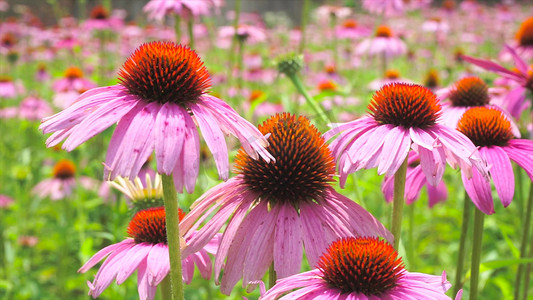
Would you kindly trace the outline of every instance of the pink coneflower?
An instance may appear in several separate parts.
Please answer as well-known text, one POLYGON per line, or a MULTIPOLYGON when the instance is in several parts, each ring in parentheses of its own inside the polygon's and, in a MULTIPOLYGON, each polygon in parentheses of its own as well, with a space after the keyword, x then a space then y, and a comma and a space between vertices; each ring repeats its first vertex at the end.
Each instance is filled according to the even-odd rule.
POLYGON ((346 20, 334 30, 336 34, 339 39, 347 39, 356 40, 368 36, 371 32, 370 28, 363 27, 356 22, 356 21, 352 19, 346 20))
POLYGON ((32 121, 39 121, 43 118, 52 115, 53 112, 48 102, 43 99, 34 96, 30 96, 21 101, 18 110, 18 114, 20 118, 32 121))
POLYGON ((315 12, 317 16, 321 22, 327 22, 332 18, 343 19, 349 16, 352 12, 352 10, 348 7, 344 6, 328 5, 323 5, 319 7, 318 7, 315 12))
POLYGON ((384 55, 388 58, 402 55, 407 53, 407 48, 405 44, 402 40, 395 36, 393 32, 390 27, 384 25, 380 25, 376 30, 374 37, 369 38, 365 39, 360 43, 356 46, 355 53, 359 55, 364 54, 371 56, 380 55, 384 55))
POLYGON ((380 236, 392 240, 391 234, 368 212, 351 200, 336 192, 331 185, 335 172, 335 165, 329 149, 317 129, 303 116, 298 117, 285 113, 273 116, 264 122, 259 128, 262 133, 271 133, 269 150, 275 158, 275 162, 268 163, 262 160, 254 160, 241 149, 236 157, 236 168, 237 176, 211 189, 195 202, 191 211, 182 223, 184 228, 197 227, 214 211, 220 208, 190 242, 184 253, 194 252, 213 237, 229 219, 229 223, 224 231, 215 262, 215 273, 219 274, 224 264, 224 273, 221 284, 221 291, 229 295, 236 283, 242 278, 243 286, 255 287, 256 283, 262 278, 269 266, 273 264, 276 276, 281 278, 300 272, 304 247, 309 264, 315 265, 320 255, 330 243, 339 237, 367 235, 380 236))
POLYGON ((422 299, 445 300, 450 298, 444 294, 452 285, 447 281, 445 272, 440 276, 409 272, 405 268, 401 258, 393 247, 385 241, 372 237, 349 237, 334 241, 323 254, 315 269, 279 280, 270 290, 260 298, 264 300, 285 299, 299 299, 303 300, 318 299, 357 299, 361 300, 422 299))
POLYGON ((516 44, 519 51, 524 52, 525 56, 529 58, 533 57, 533 17, 530 17, 523 22, 522 22, 518 30, 515 35, 516 44))
MULTIPOLYGON (((86 272, 104 258, 108 257, 98 271, 92 283, 88 282, 90 290, 89 294, 94 298, 98 297, 114 280, 120 285, 137 270, 139 299, 154 300, 157 287, 168 274, 170 269, 166 231, 165 216, 165 207, 154 207, 137 212, 130 222, 127 231, 129 237, 121 242, 108 246, 99 251, 77 271, 82 273, 86 272)), ((182 260, 183 274, 183 280, 188 284, 192 282, 194 270, 196 264, 202 276, 206 279, 211 278, 212 269, 211 260, 208 253, 215 254, 219 239, 213 239, 203 248, 182 260)), ((183 217, 184 213, 180 209, 179 214, 180 221, 183 217)))
POLYGON ((14 200, 10 197, 9 196, 0 194, 0 208, 6 208, 10 206, 14 203, 14 200))
POLYGON ((247 152, 254 158, 263 157, 266 161, 270 161, 270 155, 263 149, 268 143, 265 137, 251 124, 238 115, 233 109, 220 99, 206 94, 210 86, 209 74, 197 54, 188 48, 171 42, 152 42, 141 45, 128 59, 119 72, 120 83, 116 85, 92 89, 83 94, 72 106, 53 116, 45 119, 40 128, 45 134, 55 132, 47 141, 48 147, 56 145, 66 138, 62 148, 70 151, 118 121, 117 127, 111 139, 106 159, 105 178, 113 179, 118 176, 134 178, 155 149, 158 173, 174 174, 174 181, 178 191, 182 192, 184 186, 188 192, 193 192, 199 169, 199 148, 200 141, 196 126, 198 125, 209 148, 213 154, 221 179, 227 179, 229 166, 227 148, 223 133, 231 133, 237 137, 247 152))
POLYGON ((35 78, 38 82, 43 83, 49 80, 50 78, 50 74, 48 73, 46 65, 43 63, 39 63, 37 69, 37 71, 35 75, 35 78))
POLYGON ((390 16, 399 15, 403 13, 405 8, 404 5, 404 0, 363 0, 362 2, 363 8, 372 13, 376 14, 380 14, 386 16, 390 16))
POLYGON ((123 25, 123 20, 115 16, 111 16, 109 12, 105 7, 101 5, 96 5, 92 10, 89 17, 85 22, 82 27, 86 29, 93 30, 119 30, 123 25))
POLYGON ((14 82, 12 78, 10 76, 0 75, 0 98, 15 98, 19 95, 25 92, 23 85, 19 82, 14 82))
POLYGON ((52 200, 61 200, 71 195, 79 182, 80 185, 86 189, 91 189, 97 186, 97 182, 92 178, 81 176, 77 180, 75 176, 76 169, 75 165, 70 160, 63 159, 58 161, 54 167, 52 173, 52 178, 46 179, 38 183, 32 190, 33 193, 42 198, 48 197, 52 200))
POLYGON ((218 35, 221 40, 218 46, 222 48, 228 48, 233 37, 236 36, 239 40, 244 41, 248 44, 252 44, 259 43, 266 41, 267 36, 263 28, 256 26, 245 24, 239 24, 236 31, 234 26, 222 26, 219 28, 218 35))
POLYGON ((53 83, 52 88, 54 92, 80 91, 81 90, 86 91, 90 89, 95 88, 97 85, 88 79, 84 78, 83 71, 77 67, 69 67, 64 73, 63 78, 57 80, 53 83))
POLYGON ((148 14, 148 18, 154 20, 158 21, 162 21, 167 14, 173 13, 181 16, 182 17, 188 18, 192 15, 194 17, 204 15, 209 15, 210 11, 210 8, 214 6, 216 1, 210 0, 204 0, 200 1, 196 0, 151 0, 143 7, 143 11, 148 14))
MULTIPOLYGON (((429 184, 423 171, 420 165, 420 158, 418 154, 411 151, 408 157, 408 163, 404 197, 407 204, 411 204, 419 198, 422 188, 426 186, 428 197, 429 207, 431 208, 436 204, 447 200, 447 188, 442 179, 437 186, 429 184)), ((386 177, 385 178, 382 185, 382 191, 385 197, 385 200, 390 203, 393 201, 394 183, 394 176, 386 177)))
MULTIPOLYGON (((511 124, 501 111, 493 108, 475 107, 466 111, 458 124, 457 129, 471 139, 479 149, 481 155, 491 167, 489 172, 501 202, 506 207, 511 203, 514 193, 514 175, 511 160, 516 163, 525 170, 529 177, 533 181, 533 141, 524 139, 513 139, 511 124)), ((470 179, 462 170, 463 183, 469 196, 480 211, 486 214, 494 214, 494 207, 490 182, 484 180, 477 170, 473 170, 473 175, 470 179)))
POLYGON ((521 115, 523 110, 531 105, 531 103, 526 101, 526 91, 533 91, 533 68, 527 64, 527 62, 520 57, 513 48, 506 45, 506 49, 511 53, 517 71, 509 70, 500 65, 488 60, 479 59, 464 55, 462 56, 463 60, 472 63, 485 69, 496 73, 501 76, 509 79, 513 81, 517 84, 514 88, 510 90, 506 97, 505 102, 507 102, 506 110, 513 116, 518 119, 521 115))
POLYGON ((328 140, 341 133, 331 144, 331 149, 338 162, 341 186, 344 186, 348 174, 364 169, 377 168, 379 174, 393 175, 405 160, 410 150, 415 150, 421 158, 420 165, 429 183, 435 186, 440 182, 445 168, 446 160, 454 167, 458 165, 468 171, 473 165, 486 175, 485 166, 476 148, 468 138, 459 132, 446 126, 438 124, 437 120, 441 113, 441 107, 435 94, 428 89, 419 85, 400 83, 394 83, 385 86, 375 93, 368 107, 369 115, 348 123, 338 124, 333 124, 332 129, 323 135, 328 140))

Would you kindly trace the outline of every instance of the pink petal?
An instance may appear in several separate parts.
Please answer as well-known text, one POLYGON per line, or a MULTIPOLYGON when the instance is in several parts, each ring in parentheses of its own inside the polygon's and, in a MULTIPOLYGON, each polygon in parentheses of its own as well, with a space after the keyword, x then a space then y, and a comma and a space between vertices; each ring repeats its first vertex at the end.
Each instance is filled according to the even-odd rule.
POLYGON ((502 76, 509 78, 518 82, 520 82, 524 81, 524 78, 514 72, 503 67, 502 66, 488 60, 479 59, 471 57, 466 55, 462 55, 462 59, 468 62, 472 63, 485 69, 486 70, 494 72, 502 76))
POLYGON ((138 279, 137 281, 139 297, 140 300, 152 300, 154 299, 157 287, 155 286, 150 285, 149 281, 148 280, 147 269, 147 265, 146 261, 142 261, 139 266, 138 271, 138 279))
POLYGON ((468 179, 466 176, 465 172, 461 171, 462 178, 465 189, 467 193, 473 202, 479 210, 486 214, 492 214, 495 212, 494 209, 493 199, 491 193, 490 182, 487 182, 479 173, 476 169, 472 169, 472 178, 468 179))
POLYGON ((507 207, 511 202, 513 198, 515 185, 514 180, 514 174, 510 159, 506 153, 499 146, 493 146, 489 148, 485 147, 480 147, 480 152, 487 161, 491 167, 490 173, 499 197, 504 207, 507 207))
POLYGON ((127 239, 123 241, 115 244, 110 245, 104 248, 99 251, 88 260, 77 272, 84 273, 87 271, 95 265, 109 254, 116 251, 117 252, 121 252, 123 249, 128 248, 133 246, 133 239, 127 239))
POLYGON ((436 186, 441 180, 445 169, 446 159, 444 151, 441 147, 436 148, 431 151, 425 148, 421 147, 419 148, 420 164, 421 168, 425 175, 427 180, 431 185, 436 186))
POLYGON ((411 143, 410 135, 408 131, 402 127, 398 127, 391 128, 391 129, 384 138, 385 141, 382 150, 382 154, 381 159, 379 163, 378 170, 378 174, 381 175, 385 173, 389 176, 394 175, 400 166, 404 161, 406 159, 410 149, 411 143))
POLYGON ((162 243, 158 243, 153 246, 148 255, 147 260, 147 267, 148 281, 151 286, 156 286, 166 277, 169 272, 170 268, 169 255, 168 246, 162 243))
POLYGON ((285 205, 282 205, 280 209, 278 217, 276 221, 274 243, 274 266, 277 278, 283 278, 298 273, 300 270, 303 252, 301 225, 298 214, 294 207, 285 205))
POLYGON ((170 103, 165 103, 160 109, 156 118, 154 131, 155 145, 155 149, 158 172, 170 175, 175 166, 183 148, 183 144, 185 127, 184 122, 184 114, 188 113, 177 105, 170 103))
POLYGON ((145 260, 152 247, 152 244, 146 243, 139 243, 129 249, 125 256, 128 257, 128 262, 121 267, 117 275, 116 280, 117 284, 122 284, 128 277, 132 275, 142 261, 145 260))
POLYGON ((528 66, 524 60, 518 55, 514 49, 506 44, 505 43, 505 47, 507 50, 511 55, 513 57, 514 63, 516 67, 523 76, 528 76, 528 66))
POLYGON ((508 146, 503 148, 503 149, 509 157, 511 159, 521 167, 525 170, 531 180, 533 181, 533 141, 529 140, 521 139, 513 139, 508 142, 508 146))

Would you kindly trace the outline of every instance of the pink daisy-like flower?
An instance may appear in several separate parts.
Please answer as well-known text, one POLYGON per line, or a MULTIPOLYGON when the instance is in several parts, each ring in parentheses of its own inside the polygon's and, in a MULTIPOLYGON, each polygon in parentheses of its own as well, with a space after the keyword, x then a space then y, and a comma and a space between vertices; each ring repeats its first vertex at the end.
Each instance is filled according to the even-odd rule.
POLYGON ((391 244, 373 237, 349 237, 338 240, 331 244, 321 257, 316 269, 288 277, 280 280, 259 299, 265 300, 284 299, 298 299, 302 300, 319 299, 340 299, 375 300, 410 299, 445 300, 452 299, 444 294, 452 285, 447 281, 445 272, 440 276, 409 272, 405 268, 401 258, 391 244))
POLYGON ((153 20, 160 21, 164 19, 165 15, 170 13, 174 13, 186 18, 193 16, 209 15, 211 7, 215 6, 216 1, 210 0, 204 0, 200 1, 196 0, 151 0, 143 7, 143 11, 148 14, 148 18, 153 20))
POLYGON ((334 30, 338 38, 343 39, 348 39, 355 40, 370 35, 371 31, 369 28, 363 27, 356 22, 356 21, 352 19, 346 20, 334 30))
POLYGON ((33 193, 42 198, 48 197, 52 200, 61 200, 71 195, 76 187, 78 183, 86 189, 91 189, 98 186, 97 181, 91 178, 85 176, 75 177, 76 166, 71 161, 64 159, 57 162, 53 169, 52 173, 53 177, 39 182, 32 190, 33 193))
POLYGON ((404 42, 393 34, 393 31, 389 27, 384 25, 380 25, 376 30, 374 37, 369 38, 365 39, 360 43, 356 46, 355 53, 359 55, 366 54, 370 56, 382 55, 383 54, 388 58, 402 55, 407 53, 407 48, 404 42))
POLYGON ((119 73, 120 83, 116 85, 92 89, 81 95, 73 105, 59 113, 45 119, 40 127, 45 134, 55 132, 47 141, 48 147, 56 145, 66 138, 62 148, 70 151, 117 122, 119 122, 111 139, 106 159, 105 178, 113 179, 118 176, 135 178, 148 157, 155 151, 158 173, 173 174, 177 191, 182 192, 184 187, 189 192, 193 192, 199 171, 200 141, 196 126, 198 125, 209 148, 213 154, 220 178, 227 180, 229 167, 228 154, 224 134, 231 133, 237 137, 247 152, 256 160, 260 156, 269 162, 271 157, 264 148, 268 143, 265 137, 251 124, 240 116, 228 105, 220 99, 206 94, 210 84, 209 74, 197 54, 188 48, 171 42, 152 42, 141 45, 126 61, 119 73))
POLYGON ((363 8, 367 10, 372 13, 379 14, 386 16, 390 16, 399 15, 403 13, 405 9, 404 0, 363 0, 362 2, 363 8))
MULTIPOLYGON (((440 202, 446 201, 447 197, 447 188, 442 179, 436 187, 428 183, 426 177, 420 165, 420 158, 417 153, 410 151, 408 158, 408 166, 407 170, 404 199, 405 198, 407 204, 411 204, 419 198, 421 190, 424 186, 426 186, 430 208, 440 202)), ((386 177, 385 178, 382 185, 382 192, 384 193, 385 199, 389 203, 393 202, 394 182, 394 176, 386 177)))
POLYGON ((14 98, 21 94, 25 91, 23 86, 22 83, 18 82, 14 82, 10 76, 0 75, 0 98, 14 98))
MULTIPOLYGON (((170 271, 170 266, 166 233, 165 214, 164 207, 154 207, 137 212, 129 224, 127 232, 130 237, 118 243, 105 247, 98 252, 77 271, 85 273, 103 259, 107 258, 98 271, 92 283, 88 282, 90 290, 89 294, 94 298, 98 297, 114 280, 120 285, 137 270, 139 299, 150 300, 154 299, 157 287, 170 271)), ((190 284, 193 278, 195 265, 197 266, 203 278, 210 279, 212 272, 211 259, 207 253, 215 254, 218 243, 218 236, 197 252, 186 256, 182 261, 184 283, 190 284)), ((184 214, 180 209, 179 213, 180 221, 184 214)), ((189 235, 194 237, 194 232, 189 235)))
POLYGON ((111 16, 108 10, 102 5, 97 5, 99 6, 94 7, 91 12, 89 17, 83 25, 83 28, 91 30, 118 30, 124 26, 123 20, 115 16, 111 16))
POLYGON ((487 178, 486 167, 476 148, 468 138, 459 132, 446 126, 438 124, 437 120, 441 113, 441 107, 435 94, 428 89, 419 85, 400 83, 394 83, 385 86, 375 93, 368 107, 369 115, 348 123, 338 124, 332 124, 332 129, 324 134, 326 141, 341 133, 330 146, 338 162, 341 187, 345 184, 348 174, 364 169, 377 168, 379 174, 394 175, 406 158, 411 149, 415 150, 420 156, 420 165, 429 183, 434 186, 438 185, 443 175, 446 161, 453 167, 458 165, 468 173, 474 165, 487 178))
POLYGON ((531 105, 531 103, 526 101, 526 93, 528 90, 533 92, 533 68, 526 63, 516 52, 514 49, 506 45, 506 49, 510 53, 514 60, 516 71, 507 69, 502 66, 491 61, 475 58, 469 56, 463 55, 462 59, 481 67, 489 71, 494 72, 501 76, 509 79, 517 83, 515 87, 509 91, 504 101, 507 103, 506 109, 514 118, 519 118, 523 110, 531 105), (523 105, 525 101, 527 105, 523 105))
POLYGON ((61 92, 76 91, 86 91, 90 89, 95 88, 97 85, 88 79, 84 78, 83 71, 76 67, 69 67, 64 73, 64 77, 55 81, 52 85, 53 91, 57 93, 61 92))
POLYGON ((10 197, 9 196, 0 194, 0 208, 6 208, 10 206, 14 203, 14 200, 10 197))
MULTIPOLYGON (((490 167, 489 173, 501 202, 506 207, 511 203, 514 193, 514 175, 511 160, 516 163, 525 170, 529 177, 533 181, 533 141, 524 139, 513 139, 511 124, 501 111, 493 108, 475 107, 466 111, 457 126, 458 130, 470 138, 479 149, 482 158, 486 160, 490 167)), ((484 180, 477 170, 473 170, 473 175, 470 179, 462 170, 463 183, 469 196, 477 207, 486 214, 494 214, 494 207, 490 182, 484 180)))
POLYGON ((392 236, 379 221, 356 203, 336 192, 331 185, 335 172, 333 157, 319 131, 303 116, 298 117, 285 113, 276 115, 264 122, 259 128, 263 133, 270 132, 268 149, 277 160, 272 163, 253 159, 241 149, 236 157, 237 176, 209 190, 193 204, 191 211, 182 222, 184 228, 197 228, 213 211, 218 210, 190 241, 189 248, 184 249, 184 255, 196 251, 214 236, 229 219, 229 223, 224 231, 215 261, 215 273, 219 275, 224 265, 224 273, 221 283, 221 291, 229 295, 236 283, 242 278, 243 286, 255 287, 272 263, 278 279, 300 272, 304 248, 309 264, 315 265, 320 255, 330 243, 339 237, 371 235, 393 240, 392 236))
POLYGON ((32 121, 36 121, 40 120, 45 117, 52 115, 53 112, 48 102, 43 99, 33 96, 29 96, 20 102, 18 110, 18 114, 20 118, 32 121))

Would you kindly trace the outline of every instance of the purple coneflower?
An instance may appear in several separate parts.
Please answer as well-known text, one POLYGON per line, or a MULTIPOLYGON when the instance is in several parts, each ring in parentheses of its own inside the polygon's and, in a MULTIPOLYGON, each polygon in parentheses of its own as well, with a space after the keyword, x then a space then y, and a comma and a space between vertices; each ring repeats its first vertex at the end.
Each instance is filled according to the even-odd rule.
POLYGON ((316 269, 288 277, 280 280, 260 298, 264 300, 285 299, 299 299, 303 300, 316 299, 356 299, 360 300, 425 299, 441 300, 452 299, 444 294, 452 285, 447 281, 445 272, 440 276, 409 272, 405 268, 401 258, 393 247, 385 241, 370 237, 348 237, 333 242, 321 257, 316 269))
POLYGON ((331 185, 335 172, 335 165, 331 152, 317 129, 303 116, 298 117, 285 113, 268 118, 258 129, 264 133, 270 132, 268 151, 277 159, 271 163, 253 159, 241 149, 236 157, 236 171, 239 175, 208 191, 193 204, 193 208, 182 223, 184 228, 197 227, 214 211, 219 209, 190 242, 183 254, 193 252, 213 237, 229 219, 229 223, 224 231, 215 262, 215 273, 219 274, 224 265, 221 290, 225 295, 230 293, 236 283, 242 278, 244 286, 255 287, 272 263, 277 277, 282 278, 300 272, 304 248, 310 265, 315 265, 320 255, 330 243, 340 237, 370 235, 383 237, 392 241, 392 236, 379 221, 356 203, 336 192, 331 185))
POLYGON ((188 18, 192 16, 194 17, 204 15, 209 15, 211 6, 212 7, 216 5, 218 1, 210 0, 204 0, 200 1, 196 0, 151 0, 143 7, 143 11, 148 14, 148 18, 158 21, 162 21, 167 14, 172 13, 176 14, 182 17, 188 18))
POLYGON ((430 184, 436 186, 440 181, 444 172, 446 161, 454 167, 460 165, 467 172, 474 166, 479 169, 482 174, 486 174, 486 168, 476 148, 468 138, 461 133, 446 126, 438 124, 437 120, 441 113, 441 107, 435 95, 428 89, 419 85, 400 83, 394 83, 385 86, 375 93, 368 107, 369 115, 348 123, 338 124, 332 124, 333 128, 324 134, 326 141, 341 133, 331 144, 330 147, 338 162, 341 186, 344 186, 348 174, 364 169, 377 168, 379 174, 394 175, 406 158, 411 149, 415 150, 420 156, 420 166, 430 184))
MULTIPOLYGON (((471 139, 479 149, 482 158, 486 160, 490 167, 489 173, 501 202, 506 207, 511 203, 514 193, 514 175, 511 160, 516 163, 525 170, 529 177, 533 181, 533 141, 524 139, 514 139, 509 120, 498 110, 493 108, 475 107, 466 111, 458 124, 457 129, 471 139)), ((486 214, 494 214, 494 207, 490 182, 484 180, 477 170, 473 170, 473 175, 470 179, 462 170, 463 183, 468 194, 479 210, 486 214)))
POLYGON ((407 48, 404 42, 400 38, 396 37, 390 27, 384 25, 380 25, 376 30, 374 37, 367 38, 357 45, 355 50, 356 54, 360 55, 365 53, 370 56, 383 55, 388 58, 399 56, 407 53, 407 48))
MULTIPOLYGON (((114 280, 120 285, 137 270, 139 299, 150 300, 154 299, 157 287, 169 273, 170 267, 167 242, 164 207, 153 207, 137 212, 130 222, 127 231, 129 237, 118 243, 105 247, 98 252, 77 271, 83 274, 107 256, 107 258, 98 271, 92 283, 88 282, 90 290, 89 294, 94 298, 98 297, 114 280)), ((211 278, 212 269, 211 260, 208 253, 214 254, 218 245, 218 237, 209 242, 207 246, 188 256, 182 260, 183 274, 183 280, 188 284, 192 282, 194 270, 196 264, 202 276, 206 279, 211 278)), ((185 214, 179 209, 180 221, 185 214)))
POLYGON ((371 34, 371 30, 358 24, 354 19, 349 19, 344 21, 340 26, 339 24, 335 30, 336 35, 340 39, 347 39, 356 40, 360 38, 365 37, 371 34))
POLYGON ((52 85, 52 90, 57 93, 61 92, 76 91, 76 92, 81 91, 86 91, 90 89, 95 88, 97 85, 90 80, 85 78, 82 70, 77 67, 69 67, 64 73, 63 78, 56 80, 52 85))
POLYGON ((105 177, 112 180, 118 176, 135 178, 143 165, 155 149, 158 173, 173 174, 177 191, 182 192, 184 186, 188 192, 193 192, 199 169, 199 157, 200 141, 196 126, 198 125, 209 148, 213 154, 221 179, 227 179, 229 166, 227 148, 223 133, 230 133, 237 136, 246 151, 254 158, 262 157, 269 162, 271 156, 263 149, 268 143, 265 137, 251 124, 238 115, 233 109, 220 99, 206 94, 210 84, 209 74, 197 54, 188 48, 171 42, 152 42, 141 45, 127 60, 119 72, 120 81, 117 85, 92 89, 81 95, 73 105, 58 114, 44 119, 40 128, 45 133, 55 133, 47 139, 47 146, 53 146, 66 139, 62 146, 65 150, 70 151, 117 122, 119 122, 111 139, 106 159, 105 177))
POLYGON ((10 197, 9 196, 0 194, 0 208, 6 208, 10 206, 14 203, 14 200, 10 197))

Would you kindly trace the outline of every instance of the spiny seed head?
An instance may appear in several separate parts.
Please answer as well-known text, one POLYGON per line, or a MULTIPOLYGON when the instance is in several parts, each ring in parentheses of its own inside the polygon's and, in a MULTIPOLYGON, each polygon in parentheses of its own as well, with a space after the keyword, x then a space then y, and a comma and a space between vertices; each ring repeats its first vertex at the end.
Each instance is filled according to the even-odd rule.
POLYGON ((103 6, 101 5, 97 5, 99 6, 94 7, 91 12, 90 15, 90 19, 95 19, 104 20, 109 18, 109 13, 107 9, 103 6))
MULTIPOLYGON (((127 232, 128 236, 134 238, 135 243, 141 243, 145 242, 150 244, 167 243, 166 226, 166 222, 165 220, 166 216, 164 206, 159 207, 153 207, 137 212, 128 225, 127 232)), ((178 210, 179 220, 181 221, 185 215, 180 208, 178 210)))
POLYGON ((477 77, 466 77, 461 79, 454 83, 450 90, 449 98, 453 105, 454 106, 483 106, 488 104, 490 100, 488 90, 488 85, 481 79, 477 77))
POLYGON ((402 260, 392 246, 388 243, 375 237, 351 237, 338 240, 332 243, 322 256, 318 264, 318 268, 322 271, 324 280, 332 287, 340 290, 344 293, 357 293, 364 294, 368 296, 379 296, 397 286, 398 280, 404 276, 406 272, 402 260))
POLYGON ((533 46, 533 17, 529 17, 531 18, 526 19, 521 25, 515 36, 516 40, 517 40, 519 45, 528 47, 529 46, 533 46))
POLYGON ((126 61, 119 72, 119 82, 128 89, 130 93, 138 96, 148 102, 158 102, 162 104, 169 102, 179 104, 183 106, 188 103, 197 101, 202 94, 206 93, 209 88, 211 83, 208 72, 200 58, 195 52, 187 47, 170 42, 149 42, 141 45, 126 61))
POLYGON ((298 73, 303 67, 303 60, 302 56, 292 53, 281 57, 278 60, 277 67, 279 72, 284 74, 288 76, 292 76, 298 73))
POLYGON ((382 37, 389 38, 393 36, 393 32, 392 32, 391 28, 385 25, 381 25, 377 27, 375 34, 376 37, 382 37))
POLYGON ((76 168, 74 164, 74 163, 69 160, 65 159, 61 159, 63 160, 58 161, 54 167, 52 172, 54 177, 57 178, 62 179, 66 179, 73 178, 75 175, 76 168))
POLYGON ((434 125, 440 114, 441 108, 435 94, 430 90, 419 85, 403 83, 392 83, 384 86, 374 94, 372 99, 368 107, 370 115, 372 115, 375 120, 381 124, 390 124, 407 128, 413 127, 424 128, 434 125))
POLYGON ((80 69, 76 67, 69 67, 64 73, 64 77, 69 79, 73 79, 82 78, 83 76, 83 71, 80 69))
POLYGON ((468 137, 475 145, 480 147, 501 146, 507 145, 508 141, 512 139, 513 135, 510 122, 500 110, 494 108, 478 107, 474 107, 467 110, 463 115, 457 125, 457 129, 468 137))
POLYGON ((283 113, 271 117, 258 127, 262 134, 270 133, 268 150, 277 161, 268 163, 263 160, 255 160, 247 155, 243 148, 237 153, 235 165, 236 172, 243 175, 244 181, 248 188, 258 194, 262 200, 268 201, 272 204, 291 204, 297 209, 300 202, 308 202, 320 199, 331 181, 335 171, 335 166, 332 154, 320 133, 310 122, 307 118, 301 116, 297 117, 288 113, 283 113))

